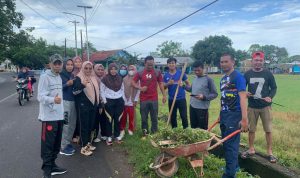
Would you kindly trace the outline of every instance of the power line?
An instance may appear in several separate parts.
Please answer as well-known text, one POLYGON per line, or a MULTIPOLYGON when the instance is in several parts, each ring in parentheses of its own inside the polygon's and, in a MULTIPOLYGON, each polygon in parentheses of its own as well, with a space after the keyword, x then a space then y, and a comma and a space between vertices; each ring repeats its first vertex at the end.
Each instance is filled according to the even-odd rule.
POLYGON ((179 20, 164 28, 145 38, 122 49, 126 49, 131 47, 144 41, 154 36, 167 29, 182 21, 191 16, 204 9, 210 6, 218 1, 219 0, 216 0, 206 5, 190 14, 179 20))
MULTIPOLYGON (((65 7, 57 0, 56 0, 57 4, 61 5, 59 6, 64 10, 62 11, 67 11, 65 7)), ((70 20, 72 20, 68 15, 64 15, 70 20)))
POLYGON ((98 0, 97 1, 95 5, 94 4, 95 7, 92 12, 88 20, 90 22, 95 14, 100 5, 103 1, 101 0, 102 1, 98 0))
POLYGON ((42 15, 37 11, 26 3, 25 1, 21 0, 20 0, 21 2, 33 11, 38 15, 43 18, 43 19, 47 21, 53 25, 57 28, 61 29, 66 30, 65 28, 58 26, 54 23, 42 15))

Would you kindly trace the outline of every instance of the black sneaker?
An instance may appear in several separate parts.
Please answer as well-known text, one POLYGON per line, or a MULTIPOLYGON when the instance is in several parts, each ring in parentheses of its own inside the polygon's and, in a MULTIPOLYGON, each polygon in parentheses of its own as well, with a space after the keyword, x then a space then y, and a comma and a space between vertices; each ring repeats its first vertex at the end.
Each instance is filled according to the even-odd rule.
POLYGON ((52 168, 51 175, 60 175, 65 173, 68 171, 66 169, 58 167, 59 166, 55 166, 52 168))
POLYGON ((45 173, 45 171, 42 178, 52 178, 52 177, 51 173, 45 173))

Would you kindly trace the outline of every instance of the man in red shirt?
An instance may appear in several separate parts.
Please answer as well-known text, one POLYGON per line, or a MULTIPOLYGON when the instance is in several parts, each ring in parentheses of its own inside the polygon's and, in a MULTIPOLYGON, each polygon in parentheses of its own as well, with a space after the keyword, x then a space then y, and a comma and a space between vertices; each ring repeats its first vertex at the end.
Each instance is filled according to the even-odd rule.
POLYGON ((158 118, 158 96, 157 87, 158 85, 160 89, 163 96, 162 101, 163 105, 166 101, 166 95, 164 89, 163 81, 162 77, 161 72, 154 69, 154 58, 151 56, 147 56, 144 60, 145 67, 143 71, 137 73, 134 77, 132 83, 133 87, 134 87, 140 90, 140 111, 142 123, 142 130, 145 137, 148 133, 148 115, 150 111, 151 123, 151 133, 155 133, 157 131, 158 127, 157 116, 158 118), (139 81, 140 85, 138 83, 139 81))

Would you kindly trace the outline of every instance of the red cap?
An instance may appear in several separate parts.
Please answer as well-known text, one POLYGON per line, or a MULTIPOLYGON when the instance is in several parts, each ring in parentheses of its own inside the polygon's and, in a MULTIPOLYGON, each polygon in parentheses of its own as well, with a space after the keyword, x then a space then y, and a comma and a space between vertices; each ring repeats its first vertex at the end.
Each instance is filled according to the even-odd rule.
POLYGON ((264 52, 260 51, 257 51, 252 53, 252 58, 254 58, 258 56, 259 57, 263 59, 264 59, 264 52))

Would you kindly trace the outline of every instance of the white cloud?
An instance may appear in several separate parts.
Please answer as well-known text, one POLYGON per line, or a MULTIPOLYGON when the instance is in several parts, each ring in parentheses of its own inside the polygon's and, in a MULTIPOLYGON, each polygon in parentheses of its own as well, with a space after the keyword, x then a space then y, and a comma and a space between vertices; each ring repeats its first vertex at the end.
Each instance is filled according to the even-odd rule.
POLYGON ((267 6, 267 4, 265 3, 257 3, 253 4, 250 4, 242 8, 243 11, 250 12, 256 12, 261 10, 267 6))
MULTIPOLYGON (((189 49, 198 41, 210 35, 226 35, 232 39, 234 48, 239 49, 248 49, 250 45, 254 43, 267 44, 272 44, 287 48, 290 54, 300 54, 299 41, 300 27, 300 6, 296 0, 291 3, 285 2, 273 7, 278 9, 262 17, 258 17, 254 20, 240 19, 238 14, 241 7, 236 7, 229 9, 223 8, 203 11, 159 34, 139 44, 128 49, 128 51, 146 54, 156 50, 157 45, 167 40, 180 41, 185 49, 189 49)), ((206 4, 209 0, 186 1, 174 0, 168 0, 164 1, 158 0, 147 1, 133 0, 103 0, 102 4, 98 8, 92 20, 88 21, 88 31, 89 39, 95 46, 98 50, 117 49, 123 48, 140 40, 174 22, 206 4)), ((78 26, 78 40, 80 40, 79 29, 83 29, 83 36, 85 39, 85 29, 83 25, 82 19, 72 16, 67 16, 61 13, 64 6, 69 12, 83 15, 83 9, 77 8, 76 4, 82 4, 94 6, 97 0, 89 1, 80 1, 78 0, 66 1, 59 0, 63 6, 62 7, 54 1, 38 0, 23 0, 28 4, 54 23, 64 28, 64 30, 56 28, 56 27, 40 17, 19 1, 17 1, 17 10, 20 10, 25 16, 23 27, 34 26, 38 28, 32 33, 37 37, 43 37, 51 44, 55 43, 59 45, 63 45, 64 38, 68 38, 68 45, 74 46, 74 26, 67 22, 73 19, 77 19, 80 23, 78 26)), ((250 12, 258 12, 259 10, 266 9, 266 3, 258 3, 257 5, 251 4, 243 7, 242 10, 250 12)), ((88 10, 87 17, 91 14, 92 10, 88 10)), ((254 15, 257 13, 250 13, 254 15)))

